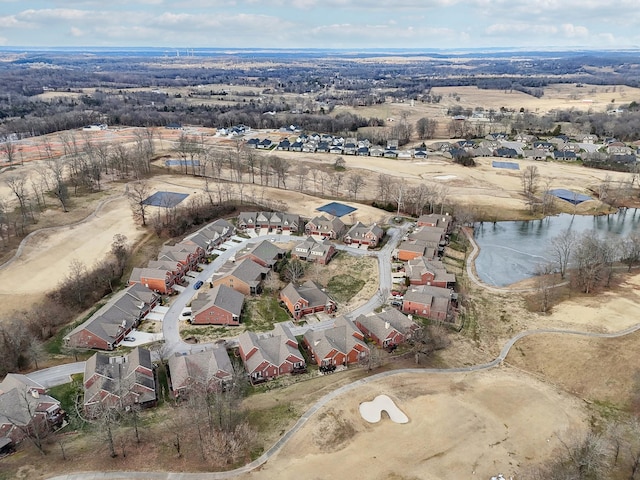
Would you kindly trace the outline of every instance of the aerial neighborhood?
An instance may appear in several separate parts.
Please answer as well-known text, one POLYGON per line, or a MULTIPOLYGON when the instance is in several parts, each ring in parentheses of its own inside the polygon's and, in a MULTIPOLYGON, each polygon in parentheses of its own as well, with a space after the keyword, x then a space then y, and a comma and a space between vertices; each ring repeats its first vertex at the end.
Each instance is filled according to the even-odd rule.
MULTIPOLYGON (((640 471, 640 361, 637 356, 640 309, 640 50, 514 50, 393 48, 412 34, 428 44, 451 37, 469 43, 457 30, 414 28, 404 9, 369 9, 389 17, 384 25, 295 31, 295 22, 268 15, 286 1, 250 11, 248 2, 145 2, 145 13, 161 7, 164 13, 132 33, 177 47, 130 48, 111 45, 126 28, 97 36, 89 21, 57 30, 72 43, 97 37, 104 46, 27 48, 0 44, 0 352, 0 479, 185 478, 492 478, 637 478, 640 471), (225 41, 239 20, 268 46, 271 32, 303 43, 331 37, 336 44, 355 34, 368 49, 184 48, 211 24, 222 24, 207 42, 225 41), (169 13, 179 7, 190 14, 169 13)), ((481 38, 506 40, 504 25, 523 15, 516 31, 601 42, 610 26, 626 22, 603 22, 600 37, 588 32, 586 18, 632 19, 630 5, 604 9, 583 1, 579 24, 531 28, 549 21, 518 8, 504 9, 481 38)), ((15 19, 38 22, 61 13, 52 8, 36 16, 20 2, 3 2, 15 19)), ((366 12, 330 1, 325 20, 348 17, 355 25, 366 12)), ((465 11, 465 26, 475 25, 485 2, 458 2, 446 15, 465 11)), ((36 30, 1 16, 2 38, 26 38, 36 30)), ((287 16, 323 17, 304 10, 312 2, 297 2, 287 16)), ((133 26, 137 14, 99 18, 133 26)), ((134 2, 111 2, 130 13, 134 2)), ((557 18, 570 18, 569 6, 557 18)))
MULTIPOLYGON (((289 322, 275 323, 270 331, 256 332, 242 326, 243 310, 247 299, 262 295, 266 278, 275 273, 278 263, 288 258, 324 268, 341 249, 348 255, 350 251, 377 252, 385 244, 387 227, 359 222, 348 226, 337 216, 325 213, 307 220, 285 212, 241 212, 234 220, 216 220, 174 244, 162 246, 156 259, 132 270, 127 286, 64 337, 64 345, 75 350, 97 350, 86 362, 82 384, 84 391, 83 411, 87 418, 98 417, 106 408, 121 407, 149 408, 155 406, 159 395, 155 363, 150 350, 141 345, 126 349, 115 356, 111 353, 134 340, 136 329, 148 318, 163 317, 164 324, 186 322, 191 326, 212 325, 229 328, 227 340, 218 344, 178 347, 168 357, 168 380, 171 393, 176 399, 185 397, 194 383, 214 392, 223 390, 237 380, 237 367, 233 366, 235 359, 240 362, 247 378, 254 385, 287 375, 309 374, 311 365, 319 375, 366 363, 372 349, 394 350, 423 328, 417 318, 448 322, 455 316, 455 275, 448 273, 440 258, 452 229, 452 219, 447 215, 423 215, 413 223, 405 223, 391 245, 393 258, 400 263, 400 283, 378 309, 352 318, 322 286, 312 279, 289 281, 277 294, 280 307, 291 317, 289 322), (181 297, 187 298, 189 307, 180 314, 171 311, 170 304, 181 297), (235 253, 213 270, 214 260, 230 248, 235 253), (305 323, 310 315, 322 318, 319 323, 305 323), (207 282, 196 281, 200 273, 208 275, 207 282)), ((66 418, 58 401, 46 395, 46 389, 23 375, 11 374, 0 385, 0 432, 12 442, 18 442, 27 434, 6 416, 15 415, 23 425, 38 421, 38 428, 58 428, 66 418), (32 408, 37 412, 36 416, 25 414, 32 408)))

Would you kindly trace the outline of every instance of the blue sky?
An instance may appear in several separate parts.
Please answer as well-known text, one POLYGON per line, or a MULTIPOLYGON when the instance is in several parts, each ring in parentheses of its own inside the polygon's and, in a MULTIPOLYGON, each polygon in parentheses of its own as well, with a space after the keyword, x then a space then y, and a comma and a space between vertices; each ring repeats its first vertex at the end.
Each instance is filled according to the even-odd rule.
POLYGON ((640 10, 638 0, 465 0, 143 0, 0 0, 0 46, 114 46, 250 48, 417 48, 421 49, 503 47, 544 48, 548 47, 631 48, 640 46, 640 10))

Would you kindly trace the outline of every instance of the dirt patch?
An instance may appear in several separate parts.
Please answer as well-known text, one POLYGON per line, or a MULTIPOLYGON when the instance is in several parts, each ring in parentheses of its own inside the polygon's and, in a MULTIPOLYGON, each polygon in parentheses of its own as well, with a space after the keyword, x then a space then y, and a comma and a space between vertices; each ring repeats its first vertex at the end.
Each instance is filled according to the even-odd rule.
POLYGON ((543 334, 525 338, 520 341, 505 360, 510 364, 531 373, 543 381, 554 384, 575 395, 591 402, 609 403, 624 409, 629 407, 630 400, 637 388, 637 376, 640 371, 640 362, 637 352, 640 347, 640 333, 636 333, 622 338, 606 339, 548 334, 543 334))
POLYGON ((312 279, 323 285, 331 285, 332 279, 337 278, 338 282, 332 282, 337 285, 341 284, 340 280, 348 281, 347 276, 351 277, 358 282, 353 284, 357 286, 363 285, 359 288, 349 289, 345 291, 343 296, 339 295, 336 299, 339 303, 339 312, 347 312, 366 302, 374 295, 377 290, 379 285, 378 266, 377 260, 373 257, 358 257, 349 255, 343 252, 339 252, 329 264, 323 267, 319 266, 310 270, 307 276, 312 279))
POLYGON ((320 414, 314 425, 311 435, 320 452, 334 452, 343 449, 357 432, 353 422, 349 419, 343 417, 342 413, 331 408, 320 414))

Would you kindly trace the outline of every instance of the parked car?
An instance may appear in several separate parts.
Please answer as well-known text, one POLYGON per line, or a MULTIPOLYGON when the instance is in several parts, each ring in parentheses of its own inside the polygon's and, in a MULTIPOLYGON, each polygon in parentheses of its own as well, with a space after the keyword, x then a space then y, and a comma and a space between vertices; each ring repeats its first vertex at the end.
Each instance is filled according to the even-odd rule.
POLYGON ((124 336, 124 341, 131 342, 135 342, 135 337, 130 336, 126 336, 125 338, 124 336))
POLYGON ((197 290, 198 289, 203 285, 203 281, 197 281, 194 285, 194 287, 193 288, 197 290))
POLYGON ((181 313, 181 316, 186 317, 188 317, 192 315, 192 311, 190 310, 186 310, 181 313))

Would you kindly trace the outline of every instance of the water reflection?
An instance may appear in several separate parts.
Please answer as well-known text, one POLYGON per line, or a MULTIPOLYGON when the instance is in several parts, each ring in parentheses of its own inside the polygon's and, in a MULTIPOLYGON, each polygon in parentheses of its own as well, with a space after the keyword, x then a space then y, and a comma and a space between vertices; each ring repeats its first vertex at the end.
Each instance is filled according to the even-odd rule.
POLYGON ((486 223, 475 224, 475 239, 481 249, 475 263, 476 269, 481 280, 488 284, 502 286, 517 282, 533 276, 537 265, 551 261, 550 240, 569 229, 579 234, 586 230, 594 230, 603 235, 624 235, 640 229, 640 215, 637 209, 623 209, 614 214, 598 216, 576 216, 565 214, 545 218, 541 220, 486 223))

